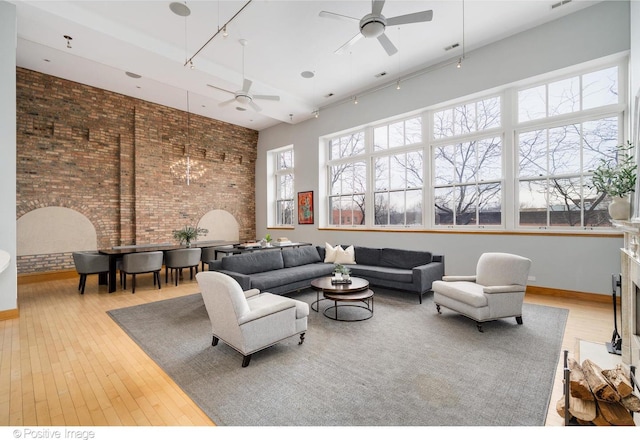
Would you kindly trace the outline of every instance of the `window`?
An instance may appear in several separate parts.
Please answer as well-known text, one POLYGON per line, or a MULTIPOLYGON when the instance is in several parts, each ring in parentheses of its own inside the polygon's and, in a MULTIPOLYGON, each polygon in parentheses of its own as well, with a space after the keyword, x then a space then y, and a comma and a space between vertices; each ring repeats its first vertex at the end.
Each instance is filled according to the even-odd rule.
POLYGON ((275 198, 274 202, 275 222, 276 225, 293 225, 294 221, 294 152, 292 147, 287 147, 284 149, 278 150, 273 153, 273 159, 275 162, 275 170, 274 174, 275 184, 275 198))
POLYGON ((502 225, 502 164, 503 148, 500 128, 501 114, 501 97, 491 97, 481 100, 434 112, 434 137, 445 142, 436 141, 432 147, 434 200, 433 219, 434 225, 462 226, 502 225), (451 142, 448 138, 455 138, 456 142, 451 142))
POLYGON ((606 159, 619 143, 621 113, 618 108, 605 117, 596 117, 596 113, 603 113, 600 109, 618 103, 618 67, 612 67, 518 91, 518 113, 520 122, 537 121, 533 129, 522 128, 516 132, 516 141, 518 152, 518 170, 519 225, 523 227, 546 227, 581 228, 610 227, 609 216, 607 211, 608 197, 595 191, 591 185, 592 171, 601 159, 606 159))
POLYGON ((375 175, 374 184, 374 216, 376 225, 422 225, 423 175, 423 158, 422 151, 411 152, 373 158, 375 175))
POLYGON ((615 65, 594 68, 524 86, 506 86, 501 90, 411 116, 369 126, 327 138, 322 156, 327 158, 322 179, 327 183, 320 196, 328 210, 324 220, 330 226, 362 226, 370 228, 424 227, 429 228, 505 228, 509 229, 554 228, 565 230, 611 228, 607 208, 610 198, 596 192, 592 185, 593 171, 601 159, 615 158, 615 147, 621 144, 625 106, 624 97, 624 63, 620 61, 615 65))

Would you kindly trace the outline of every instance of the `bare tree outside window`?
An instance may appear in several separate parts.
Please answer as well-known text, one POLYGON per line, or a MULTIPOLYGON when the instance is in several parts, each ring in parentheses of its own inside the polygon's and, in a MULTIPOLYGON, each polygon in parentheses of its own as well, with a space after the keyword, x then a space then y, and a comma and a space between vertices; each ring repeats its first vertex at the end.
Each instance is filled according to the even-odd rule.
POLYGON ((277 152, 275 157, 276 165, 275 177, 276 181, 275 211, 276 219, 276 224, 281 225, 293 225, 294 221, 294 176, 293 172, 294 160, 294 153, 292 147, 285 150, 277 152))
POLYGON ((547 116, 570 115, 576 122, 546 124, 545 128, 520 132, 517 136, 517 144, 519 152, 519 226, 548 227, 574 227, 589 228, 610 226, 607 208, 609 198, 603 194, 598 194, 591 186, 592 172, 601 159, 608 159, 619 139, 619 115, 585 121, 580 112, 584 110, 618 103, 618 67, 605 69, 520 91, 518 95, 519 121, 542 120, 547 116))
POLYGON ((434 113, 434 135, 437 139, 455 136, 470 139, 454 143, 435 146, 432 150, 434 165, 433 185, 434 189, 434 224, 439 225, 500 225, 502 220, 502 139, 496 136, 484 137, 478 133, 500 127, 501 116, 500 97, 494 97, 454 107, 434 113))

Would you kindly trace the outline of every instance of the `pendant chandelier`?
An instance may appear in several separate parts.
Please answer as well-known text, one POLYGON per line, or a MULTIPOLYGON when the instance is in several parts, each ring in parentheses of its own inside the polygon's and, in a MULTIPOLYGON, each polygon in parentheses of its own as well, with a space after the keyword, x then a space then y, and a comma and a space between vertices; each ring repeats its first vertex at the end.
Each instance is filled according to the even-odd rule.
POLYGON ((183 151, 184 156, 171 164, 170 166, 170 170, 174 178, 185 182, 189 186, 191 181, 194 181, 202 177, 206 171, 205 165, 190 157, 190 118, 189 97, 189 93, 187 90, 187 113, 186 136, 186 143, 183 151))

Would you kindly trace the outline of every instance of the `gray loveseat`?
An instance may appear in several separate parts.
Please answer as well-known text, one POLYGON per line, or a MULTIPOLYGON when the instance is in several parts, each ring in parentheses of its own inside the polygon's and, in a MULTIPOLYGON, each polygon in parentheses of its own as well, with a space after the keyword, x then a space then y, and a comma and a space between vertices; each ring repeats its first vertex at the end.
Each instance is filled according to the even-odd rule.
MULTIPOLYGON (((220 271, 236 279, 244 291, 254 288, 278 294, 282 294, 308 288, 313 279, 331 275, 335 264, 324 262, 325 250, 323 246, 304 246, 297 248, 278 248, 222 257, 222 259, 209 262, 209 270, 220 271)), ((441 279, 444 275, 444 255, 433 255, 429 252, 386 248, 374 248, 354 246, 356 264, 348 264, 353 276, 367 279, 372 286, 381 286, 410 292, 417 295, 421 304, 423 294, 430 291, 433 281, 441 279)))

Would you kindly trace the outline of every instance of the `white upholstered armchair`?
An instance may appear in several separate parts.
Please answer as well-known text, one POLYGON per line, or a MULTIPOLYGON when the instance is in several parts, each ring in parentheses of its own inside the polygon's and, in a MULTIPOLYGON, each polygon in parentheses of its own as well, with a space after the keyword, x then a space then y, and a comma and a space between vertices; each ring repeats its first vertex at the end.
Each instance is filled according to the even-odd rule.
POLYGON ((216 346, 220 339, 243 355, 242 367, 248 366, 253 353, 273 345, 291 336, 300 335, 300 344, 304 343, 304 336, 307 329, 307 318, 310 310, 307 303, 267 292, 261 293, 256 289, 242 291, 240 284, 228 275, 212 271, 195 274, 211 322, 213 335, 212 345, 216 346))
POLYGON ((434 281, 432 288, 438 313, 441 313, 441 306, 451 309, 476 321, 478 330, 482 332, 482 323, 488 321, 509 317, 515 317, 518 324, 522 325, 522 308, 531 262, 528 258, 506 253, 485 253, 480 256, 477 265, 475 275, 467 276, 446 276, 440 281, 434 281))

